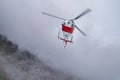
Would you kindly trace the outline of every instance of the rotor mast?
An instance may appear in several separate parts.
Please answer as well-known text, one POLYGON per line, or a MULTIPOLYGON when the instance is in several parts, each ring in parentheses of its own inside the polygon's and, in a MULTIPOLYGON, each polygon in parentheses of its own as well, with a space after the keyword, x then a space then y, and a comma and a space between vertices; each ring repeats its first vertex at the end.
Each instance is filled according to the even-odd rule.
MULTIPOLYGON (((91 9, 88 8, 86 9, 80 14, 76 17, 72 19, 69 20, 72 21, 74 23, 74 20, 76 20, 89 13, 90 11, 91 13, 91 9)), ((45 12, 41 12, 42 14, 56 18, 62 20, 66 21, 67 19, 62 18, 51 14, 45 12)), ((74 24, 74 27, 82 34, 85 36, 86 36, 86 34, 74 24)))

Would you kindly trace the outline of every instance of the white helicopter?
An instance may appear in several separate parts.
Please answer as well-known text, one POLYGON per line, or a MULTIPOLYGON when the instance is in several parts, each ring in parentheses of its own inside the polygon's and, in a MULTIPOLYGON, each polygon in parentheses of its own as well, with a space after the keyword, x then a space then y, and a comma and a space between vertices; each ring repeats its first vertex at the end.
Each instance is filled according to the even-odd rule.
POLYGON ((41 12, 41 13, 58 19, 64 20, 64 21, 61 28, 60 29, 58 33, 58 39, 63 40, 63 42, 65 43, 65 47, 64 45, 65 48, 68 42, 71 43, 73 43, 72 38, 73 40, 73 35, 72 35, 75 27, 80 33, 81 33, 85 36, 87 35, 80 29, 75 25, 74 21, 88 13, 91 12, 91 9, 88 8, 79 15, 73 19, 68 20, 60 17, 55 16, 51 14, 45 12, 41 12))

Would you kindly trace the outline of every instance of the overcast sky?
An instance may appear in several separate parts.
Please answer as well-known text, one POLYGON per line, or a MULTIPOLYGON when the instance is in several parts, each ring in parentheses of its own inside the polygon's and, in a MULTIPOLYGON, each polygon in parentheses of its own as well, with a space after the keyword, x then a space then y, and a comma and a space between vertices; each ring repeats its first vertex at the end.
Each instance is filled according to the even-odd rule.
POLYGON ((0 0, 0 33, 1 33, 5 35, 12 41, 16 43, 23 49, 27 49, 34 53, 36 55, 41 58, 50 65, 56 68, 60 69, 78 76, 82 79, 85 80, 120 80, 120 35, 120 15, 119 17, 120 11, 120 1, 118 0, 58 0, 5 0, 0 0), (63 21, 41 14, 41 11, 47 12, 67 19, 70 19, 75 17, 87 8, 93 9, 92 10, 92 12, 79 19, 75 22, 77 26, 85 32, 85 33, 89 36, 85 37, 82 35, 76 30, 75 29, 74 35, 73 44, 68 44, 66 48, 64 50, 64 45, 62 41, 58 40, 57 37, 58 31, 63 21))

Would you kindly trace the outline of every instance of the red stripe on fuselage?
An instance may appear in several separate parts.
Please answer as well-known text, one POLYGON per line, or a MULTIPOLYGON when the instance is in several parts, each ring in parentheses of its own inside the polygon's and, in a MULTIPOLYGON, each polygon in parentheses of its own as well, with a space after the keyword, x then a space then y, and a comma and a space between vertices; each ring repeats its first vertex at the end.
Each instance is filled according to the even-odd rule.
POLYGON ((66 26, 62 24, 62 31, 70 33, 73 33, 73 28, 69 27, 66 26))

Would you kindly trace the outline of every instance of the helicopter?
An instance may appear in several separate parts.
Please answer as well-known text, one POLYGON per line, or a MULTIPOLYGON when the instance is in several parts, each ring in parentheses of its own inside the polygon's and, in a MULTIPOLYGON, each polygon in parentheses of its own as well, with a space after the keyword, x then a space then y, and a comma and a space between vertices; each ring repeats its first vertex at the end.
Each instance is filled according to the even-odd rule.
POLYGON ((65 45, 64 46, 65 48, 68 42, 71 43, 73 43, 72 38, 73 40, 73 36, 74 28, 75 28, 82 34, 85 36, 87 36, 80 28, 75 25, 74 21, 80 18, 86 14, 92 11, 91 10, 91 9, 88 8, 85 10, 80 14, 76 17, 72 19, 69 19, 69 20, 56 16, 45 12, 41 12, 42 14, 53 17, 64 21, 63 22, 61 25, 61 27, 58 32, 58 39, 63 40, 63 41, 65 45))

